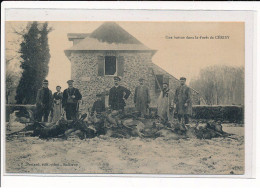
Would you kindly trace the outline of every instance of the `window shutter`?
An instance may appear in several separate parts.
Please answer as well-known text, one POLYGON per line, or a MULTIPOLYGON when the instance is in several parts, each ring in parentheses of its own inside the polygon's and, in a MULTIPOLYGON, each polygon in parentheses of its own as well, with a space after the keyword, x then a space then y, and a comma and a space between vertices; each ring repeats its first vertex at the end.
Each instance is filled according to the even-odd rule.
POLYGON ((119 56, 117 62, 117 66, 118 70, 117 73, 118 71, 118 76, 123 76, 124 74, 124 57, 123 56, 119 56))
POLYGON ((104 57, 102 56, 98 56, 97 67, 98 65, 98 76, 104 76, 104 57))

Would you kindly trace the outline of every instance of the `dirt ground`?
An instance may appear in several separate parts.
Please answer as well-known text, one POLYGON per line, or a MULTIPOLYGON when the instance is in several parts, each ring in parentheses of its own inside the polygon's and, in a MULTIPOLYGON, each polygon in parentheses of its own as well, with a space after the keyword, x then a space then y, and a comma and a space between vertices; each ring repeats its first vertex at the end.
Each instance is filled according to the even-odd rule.
POLYGON ((136 138, 124 139, 105 137, 98 137, 91 139, 82 140, 75 138, 64 140, 60 139, 42 140, 36 137, 18 136, 14 138, 7 140, 5 145, 6 155, 6 166, 5 164, 6 173, 78 173, 114 173, 118 174, 125 173, 129 174, 133 173, 142 174, 186 174, 207 175, 212 174, 216 175, 237 174, 244 174, 244 127, 228 124, 224 124, 223 129, 224 131, 235 134, 233 139, 229 138, 215 138, 210 140, 186 139, 175 140, 160 137, 155 139, 147 138, 136 138))

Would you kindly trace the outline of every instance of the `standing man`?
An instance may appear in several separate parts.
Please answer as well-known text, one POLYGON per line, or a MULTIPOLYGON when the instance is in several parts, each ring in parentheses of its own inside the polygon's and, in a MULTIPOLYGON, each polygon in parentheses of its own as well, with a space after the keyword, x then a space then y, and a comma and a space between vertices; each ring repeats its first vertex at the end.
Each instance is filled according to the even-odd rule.
POLYGON ((191 94, 190 88, 186 86, 186 78, 182 77, 180 79, 180 85, 176 90, 175 95, 174 102, 176 105, 176 114, 177 112, 179 122, 183 122, 183 118, 184 119, 184 123, 187 124, 189 123, 189 117, 192 113, 192 109, 191 94))
POLYGON ((141 113, 141 117, 143 117, 147 115, 147 110, 149 106, 150 102, 150 95, 148 87, 144 86, 144 80, 145 79, 141 78, 139 80, 139 87, 138 85, 135 89, 134 97, 134 101, 137 111, 141 113))
POLYGON ((170 111, 171 113, 170 109, 172 109, 173 105, 173 95, 169 88, 169 86, 167 82, 163 82, 163 87, 158 99, 157 104, 158 115, 162 120, 165 124, 166 123, 171 120, 170 111))
POLYGON ((64 90, 63 95, 62 101, 62 105, 66 113, 66 116, 67 120, 75 120, 77 116, 77 112, 79 107, 79 105, 78 101, 82 99, 82 96, 80 92, 77 88, 74 88, 73 83, 75 81, 71 80, 69 80, 67 81, 68 85, 68 88, 64 90))
POLYGON ((48 122, 48 117, 51 110, 52 104, 52 92, 48 87, 48 80, 44 80, 42 86, 42 88, 38 90, 36 100, 36 119, 38 122, 42 122, 42 117, 44 117, 44 122, 48 122))
POLYGON ((125 102, 128 98, 131 93, 128 89, 122 86, 120 86, 120 81, 121 81, 120 77, 116 76, 115 78, 114 76, 114 87, 111 88, 109 92, 109 105, 112 110, 120 110, 124 111, 124 108, 126 104, 125 102))

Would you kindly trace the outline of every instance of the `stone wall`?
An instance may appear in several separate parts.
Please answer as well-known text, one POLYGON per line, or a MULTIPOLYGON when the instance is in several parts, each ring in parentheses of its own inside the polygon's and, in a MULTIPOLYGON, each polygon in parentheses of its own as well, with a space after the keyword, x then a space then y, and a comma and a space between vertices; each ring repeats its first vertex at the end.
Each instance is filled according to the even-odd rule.
MULTIPOLYGON (((134 106, 133 101, 134 92, 135 88, 138 84, 138 81, 141 77, 145 79, 145 85, 149 86, 151 97, 151 106, 156 106, 156 101, 158 97, 159 93, 155 93, 155 78, 151 69, 153 68, 155 74, 167 74, 170 80, 170 88, 174 91, 179 84, 178 80, 152 63, 152 52, 124 52, 120 51, 114 52, 99 51, 93 52, 73 52, 69 58, 71 62, 72 74, 72 78, 75 82, 74 83, 75 87, 79 88, 83 96, 83 103, 81 106, 82 109, 91 108, 96 98, 96 93, 104 93, 108 94, 109 89, 113 86, 113 76, 98 76, 98 64, 97 66, 99 56, 115 56, 117 57, 122 56, 124 59, 124 73, 122 78, 121 85, 129 89, 132 93, 126 103, 128 108, 134 106)), ((193 94, 196 99, 198 95, 193 93, 193 94)))
MULTIPOLYGON (((162 69, 158 66, 154 64, 151 64, 151 66, 153 69, 155 74, 163 74, 164 76, 165 77, 169 79, 169 87, 172 92, 175 93, 175 91, 180 84, 180 81, 164 70, 162 69)), ((201 97, 198 92, 191 88, 192 102, 192 104, 196 105, 203 104, 203 99, 201 99, 201 97)), ((152 88, 155 88, 155 80, 153 77, 154 81, 150 82, 153 84, 152 88)), ((159 94, 154 94, 154 98, 156 98, 157 99, 159 94)))

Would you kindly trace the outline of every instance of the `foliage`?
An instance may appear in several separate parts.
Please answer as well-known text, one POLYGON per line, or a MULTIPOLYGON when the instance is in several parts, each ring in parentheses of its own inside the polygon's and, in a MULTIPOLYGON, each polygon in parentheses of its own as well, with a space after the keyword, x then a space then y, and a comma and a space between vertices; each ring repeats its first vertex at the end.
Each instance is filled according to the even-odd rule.
POLYGON ((37 91, 41 86, 42 82, 48 74, 49 69, 48 65, 50 58, 48 40, 48 34, 52 29, 48 27, 48 22, 41 24, 37 22, 31 22, 33 23, 28 23, 26 32, 21 35, 23 40, 20 45, 20 49, 21 57, 22 61, 20 66, 23 70, 22 74, 16 93, 16 100, 18 104, 34 104, 36 100, 37 91))
POLYGON ((23 22, 22 24, 16 25, 15 28, 10 24, 10 27, 6 29, 6 35, 5 42, 6 40, 5 53, 5 61, 6 75, 5 73, 6 80, 5 84, 6 88, 6 104, 12 104, 16 102, 15 99, 16 91, 21 75, 20 61, 21 61, 19 50, 19 46, 22 41, 22 39, 20 33, 24 31, 26 27, 23 22))
POLYGON ((19 72, 16 72, 8 70, 6 72, 6 104, 12 103, 14 102, 11 98, 13 97, 13 93, 14 93, 17 87, 19 80, 20 77, 19 72))
POLYGON ((194 106, 192 111, 193 115, 192 115, 194 119, 199 120, 199 119, 210 120, 216 120, 224 122, 237 123, 243 123, 244 121, 244 107, 242 106, 231 106, 225 105, 221 106, 210 106, 207 105, 203 106, 194 106))
POLYGON ((191 80, 190 86, 196 90, 200 92, 200 93, 208 105, 219 105, 244 104, 244 68, 217 65, 212 67, 208 67, 202 70, 201 71, 198 79, 194 80, 191 80))

